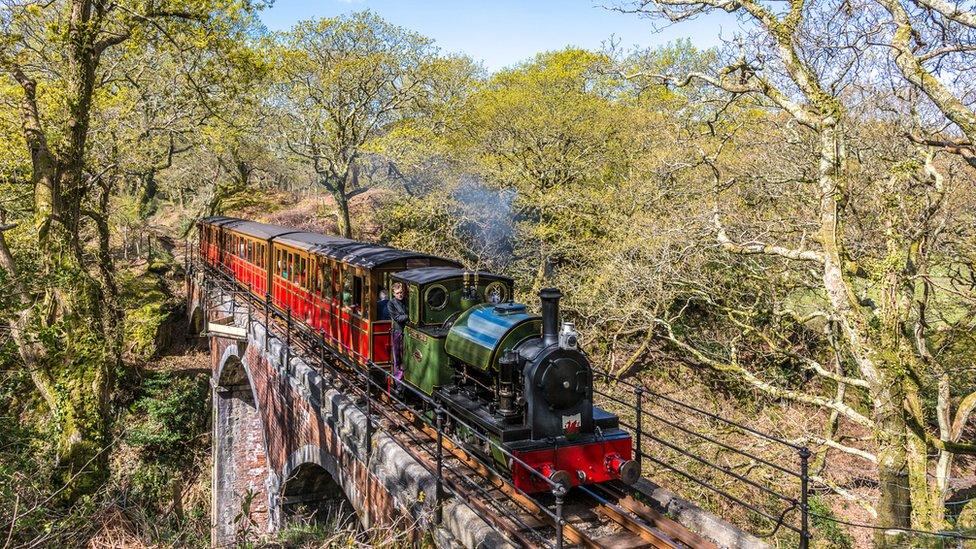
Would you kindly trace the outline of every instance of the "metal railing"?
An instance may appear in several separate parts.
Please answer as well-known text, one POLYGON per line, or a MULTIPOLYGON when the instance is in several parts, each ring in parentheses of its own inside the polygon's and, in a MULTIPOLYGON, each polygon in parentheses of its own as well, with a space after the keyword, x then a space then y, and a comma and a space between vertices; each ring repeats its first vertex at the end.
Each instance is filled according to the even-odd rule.
POLYGON ((773 524, 770 532, 756 534, 760 537, 774 536, 781 527, 796 533, 800 549, 807 549, 810 541, 808 495, 810 450, 806 447, 798 445, 632 382, 595 369, 594 378, 607 383, 603 390, 594 385, 594 394, 602 398, 603 402, 595 402, 621 414, 620 425, 631 431, 634 438, 634 455, 642 469, 646 460, 696 486, 752 512, 773 524), (684 418, 702 418, 725 426, 742 436, 762 440, 782 449, 781 455, 786 455, 795 464, 791 467, 750 453, 737 446, 665 416, 662 410, 666 405, 672 411, 680 410, 684 418), (697 453, 688 450, 668 433, 703 442, 746 459, 752 471, 771 471, 795 485, 795 493, 788 493, 785 488, 768 485, 697 453), (647 441, 666 451, 683 457, 704 471, 709 472, 748 491, 760 494, 778 503, 781 507, 777 512, 754 501, 749 501, 712 481, 705 475, 687 470, 673 461, 662 459, 662 455, 647 451, 647 441), (623 418, 628 416, 635 418, 632 423, 623 418), (651 424, 656 424, 664 428, 652 429, 651 424), (615 394, 611 392, 614 387, 618 389, 615 394))

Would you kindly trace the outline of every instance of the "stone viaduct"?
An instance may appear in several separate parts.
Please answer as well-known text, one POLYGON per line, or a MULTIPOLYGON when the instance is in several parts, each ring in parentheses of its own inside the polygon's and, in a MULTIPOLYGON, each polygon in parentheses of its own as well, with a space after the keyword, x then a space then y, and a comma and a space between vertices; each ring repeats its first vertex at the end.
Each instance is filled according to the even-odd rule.
POLYGON ((197 278, 189 281, 191 327, 202 331, 213 321, 236 328, 241 337, 209 337, 212 371, 213 425, 212 544, 223 548, 248 538, 254 540, 281 527, 290 507, 300 503, 312 504, 325 498, 345 497, 363 523, 396 526, 419 542, 423 538, 439 547, 505 547, 505 540, 483 519, 461 502, 445 500, 441 526, 435 527, 433 517, 435 477, 382 430, 372 433, 373 451, 367 464, 365 414, 358 404, 334 388, 332 380, 312 368, 303 358, 286 351, 283 341, 273 333, 269 337, 262 318, 249 313, 246 305, 197 278))

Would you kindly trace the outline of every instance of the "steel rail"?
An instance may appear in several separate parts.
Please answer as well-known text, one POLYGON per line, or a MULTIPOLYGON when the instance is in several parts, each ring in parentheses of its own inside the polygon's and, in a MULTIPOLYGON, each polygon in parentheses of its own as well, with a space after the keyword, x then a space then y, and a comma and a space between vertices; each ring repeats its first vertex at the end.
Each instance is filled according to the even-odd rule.
POLYGON ((597 486, 591 486, 592 490, 602 493, 606 498, 612 498, 615 504, 654 525, 667 535, 689 546, 704 549, 718 549, 717 544, 708 540, 640 501, 633 495, 639 492, 632 487, 617 483, 607 483, 597 486))

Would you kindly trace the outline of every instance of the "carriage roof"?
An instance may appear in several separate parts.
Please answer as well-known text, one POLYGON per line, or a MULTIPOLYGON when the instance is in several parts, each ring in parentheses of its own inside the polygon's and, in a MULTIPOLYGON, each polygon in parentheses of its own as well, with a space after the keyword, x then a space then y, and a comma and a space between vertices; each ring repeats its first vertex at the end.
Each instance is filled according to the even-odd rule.
POLYGON ((204 224, 216 226, 221 226, 234 221, 239 221, 239 219, 231 217, 223 216, 208 216, 210 217, 201 218, 199 221, 200 224, 204 224))
POLYGON ((343 263, 370 269, 395 261, 421 258, 426 259, 437 259, 443 261, 451 261, 428 254, 357 241, 340 237, 325 235, 317 233, 297 232, 274 239, 278 242, 318 255, 322 255, 343 263))
POLYGON ((260 238, 265 240, 296 232, 296 229, 282 226, 258 222, 237 219, 229 223, 223 224, 221 228, 232 230, 239 233, 260 238))
POLYGON ((299 230, 279 225, 269 224, 222 216, 214 216, 201 219, 201 223, 207 223, 247 235, 265 239, 272 239, 276 242, 311 253, 328 257, 341 262, 360 267, 371 269, 394 261, 414 259, 434 259, 461 267, 457 262, 423 253, 356 241, 341 237, 299 230))
POLYGON ((472 276, 477 276, 480 280, 493 281, 499 280, 512 283, 513 279, 504 276, 491 273, 470 271, 459 267, 445 266, 434 266, 415 268, 397 273, 394 278, 410 283, 422 285, 443 280, 462 277, 466 273, 472 276))

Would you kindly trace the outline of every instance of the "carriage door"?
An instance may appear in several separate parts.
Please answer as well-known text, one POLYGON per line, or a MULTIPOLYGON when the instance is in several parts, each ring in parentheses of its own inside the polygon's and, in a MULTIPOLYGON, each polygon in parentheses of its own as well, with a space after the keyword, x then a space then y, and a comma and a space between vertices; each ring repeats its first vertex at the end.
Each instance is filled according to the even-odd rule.
POLYGON ((369 343, 369 314, 368 283, 365 271, 356 269, 351 271, 352 278, 350 306, 350 321, 351 349, 358 362, 364 362, 368 355, 369 343))
POLYGON ((391 323, 389 319, 390 279, 391 271, 373 271, 368 291, 370 295, 370 303, 374 302, 372 298, 375 298, 375 306, 372 311, 370 326, 371 345, 369 349, 369 358, 379 365, 390 362, 390 331, 391 323))
POLYGON ((330 261, 330 269, 331 273, 330 282, 330 297, 328 301, 329 333, 333 346, 338 350, 342 349, 340 343, 341 309, 341 282, 342 272, 338 263, 330 261))

